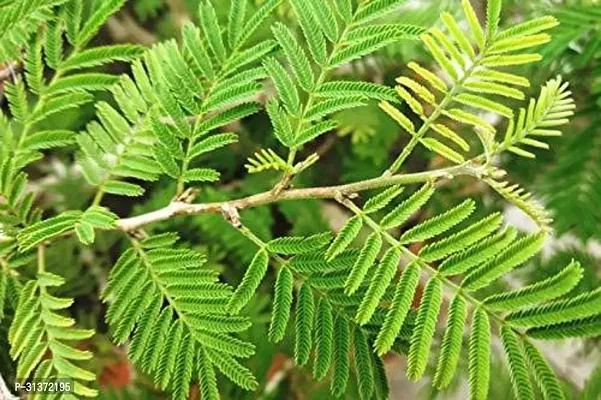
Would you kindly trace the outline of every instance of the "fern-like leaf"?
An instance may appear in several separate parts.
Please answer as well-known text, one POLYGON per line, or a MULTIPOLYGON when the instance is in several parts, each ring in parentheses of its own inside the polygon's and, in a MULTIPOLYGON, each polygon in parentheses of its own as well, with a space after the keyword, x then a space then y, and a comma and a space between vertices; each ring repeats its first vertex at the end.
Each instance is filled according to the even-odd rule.
POLYGON ((240 284, 234 293, 228 304, 228 311, 233 314, 237 314, 245 306, 255 293, 267 270, 269 258, 267 251, 261 248, 254 256, 240 284))
POLYGON ((275 286, 275 292, 271 322, 269 330, 269 339, 273 342, 278 342, 283 339, 290 313, 290 309, 292 304, 293 290, 293 276, 291 271, 287 268, 283 267, 278 274, 275 286))
POLYGON ((296 363, 299 365, 304 365, 308 360, 313 343, 313 327, 315 310, 313 294, 311 289, 306 283, 299 289, 296 310, 295 335, 295 351, 294 351, 296 363))
POLYGON ((515 312, 508 315, 505 320, 512 325, 518 327, 538 327, 572 321, 583 318, 586 318, 598 314, 601 307, 601 289, 597 289, 592 291, 586 292, 572 298, 556 301, 539 306, 515 312))
POLYGON ((330 366, 332 355, 333 336, 334 332, 333 324, 332 307, 323 297, 319 302, 316 313, 315 340, 316 353, 313 371, 313 376, 317 379, 323 379, 326 375, 330 366))
POLYGON ((561 400, 566 399, 561 384, 548 364, 537 348, 527 341, 524 341, 524 350, 526 358, 536 380, 546 400, 556 399, 561 400))
POLYGON ((455 373, 461 351, 461 347, 467 316, 467 301, 460 295, 456 295, 451 302, 449 307, 446 330, 443 339, 440 353, 434 378, 434 385, 440 390, 449 386, 455 373))
POLYGON ((390 350, 406 318, 412 303, 419 279, 420 270, 416 263, 411 263, 405 269, 397 285, 390 309, 387 314, 384 322, 375 342, 375 348, 378 354, 382 355, 390 350))
POLYGON ((499 311, 510 311, 526 307, 562 296, 572 290, 582 278, 583 271, 579 263, 573 261, 556 275, 544 280, 517 290, 496 294, 485 299, 484 303, 488 309, 499 311))
POLYGON ((382 298, 398 267, 401 255, 400 251, 396 248, 391 248, 384 254, 370 283, 369 287, 357 312, 356 321, 362 325, 367 323, 372 317, 378 304, 382 298))
POLYGON ((332 243, 327 250, 326 255, 327 260, 330 261, 347 248, 356 237, 361 229, 363 225, 363 221, 360 216, 352 216, 346 223, 342 228, 332 243))
POLYGON ((509 328, 504 325, 501 329, 501 338, 506 355, 507 355, 509 368, 511 379, 516 397, 520 399, 534 398, 533 390, 531 386, 526 363, 523 350, 520 344, 518 336, 509 328))
POLYGON ((462 286, 467 290, 476 290, 487 285, 499 277, 511 271, 513 268, 529 259, 541 249, 546 237, 544 233, 537 233, 521 238, 503 251, 493 259, 472 272, 463 279, 462 286))
POLYGON ((442 300, 442 282, 436 278, 432 278, 427 284, 421 301, 413 334, 411 338, 411 343, 408 361, 407 376, 409 379, 416 380, 420 379, 425 370, 430 352, 430 348, 433 338, 442 300))
POLYGON ((472 321, 471 333, 469 343, 469 376, 470 398, 480 400, 488 399, 490 373, 490 324, 488 315, 481 307, 475 310, 472 321))

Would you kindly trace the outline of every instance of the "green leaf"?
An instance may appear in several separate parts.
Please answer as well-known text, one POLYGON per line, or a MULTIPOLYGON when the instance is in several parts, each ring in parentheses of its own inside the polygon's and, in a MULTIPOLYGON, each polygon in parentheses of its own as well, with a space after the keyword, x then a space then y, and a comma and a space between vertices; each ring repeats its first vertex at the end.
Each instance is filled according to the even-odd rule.
POLYGON ((457 43, 462 51, 466 54, 473 60, 475 57, 475 53, 471 44, 469 40, 464 33, 455 19, 451 14, 447 12, 442 12, 441 19, 450 32, 453 38, 457 43))
POLYGON ((487 5, 487 21, 488 39, 490 42, 495 35, 497 31, 499 25, 501 9, 502 9, 502 0, 488 0, 487 5))
POLYGON ((74 53, 59 64, 59 68, 64 71, 100 66, 117 61, 129 62, 137 58, 143 53, 144 49, 140 46, 129 44, 118 44, 107 46, 100 46, 74 53))
POLYGON ((359 255, 351 270, 345 283, 345 294, 351 295, 357 291, 363 282, 369 270, 373 265, 382 246, 382 239, 379 233, 374 232, 367 238, 359 255))
POLYGON ((200 38, 200 30, 191 23, 186 23, 183 28, 182 32, 183 40, 183 45, 186 52, 190 57, 198 70, 210 80, 214 80, 215 76, 213 65, 204 44, 200 38))
POLYGON ((433 57, 444 72, 455 82, 457 82, 459 78, 456 70, 451 61, 446 56, 444 52, 435 41, 429 34, 422 34, 421 37, 426 46, 433 57))
POLYGON ((14 119, 19 122, 24 124, 28 118, 28 114, 29 114, 27 97, 24 84, 22 78, 18 78, 13 82, 8 82, 5 86, 5 94, 8 100, 10 111, 14 119))
POLYGON ((214 182, 219 180, 220 173, 212 169, 208 168, 192 168, 194 169, 189 169, 184 172, 183 177, 184 182, 214 182))
POLYGON ((292 0, 291 2, 295 13, 307 42, 309 50, 314 60, 320 65, 324 65, 327 60, 327 53, 325 40, 321 30, 314 18, 307 2, 303 0, 292 0))
POLYGON ((256 62, 256 61, 264 59, 265 56, 269 55, 276 46, 276 42, 272 40, 266 40, 254 46, 231 56, 231 57, 228 63, 228 75, 232 74, 245 67, 256 62))
POLYGON ((263 62, 263 65, 272 79, 275 85, 279 95, 287 111, 291 114, 296 115, 299 111, 299 104, 300 102, 297 89, 287 72, 280 63, 273 58, 269 58, 263 62))
POLYGON ((374 83, 357 81, 347 81, 342 80, 338 81, 330 81, 320 85, 314 93, 315 97, 337 98, 341 98, 349 96, 363 96, 367 98, 378 100, 386 100, 392 102, 398 103, 398 99, 394 90, 388 87, 374 83))
POLYGON ((345 225, 340 230, 338 234, 326 252, 326 260, 331 261, 349 246, 359 233, 363 225, 363 221, 361 217, 356 215, 348 219, 345 225))
POLYGON ((113 180, 108 180, 103 186, 104 191, 108 193, 132 197, 139 196, 143 194, 144 190, 141 186, 131 183, 113 180))
POLYGON ((360 395, 362 400, 366 400, 371 398, 374 390, 374 385, 373 368, 367 338, 360 328, 355 328, 353 332, 353 345, 354 361, 357 380, 360 395))
POLYGON ((290 63, 290 65, 301 87, 308 92, 312 90, 314 83, 314 77, 310 62, 306 55, 304 50, 298 43, 292 33, 284 24, 276 23, 272 28, 273 33, 283 51, 290 63))
POLYGON ((486 400, 488 396, 490 376, 490 355, 491 351, 490 332, 490 324, 488 316, 482 308, 477 308, 473 314, 471 334, 469 341, 469 376, 470 398, 477 400, 486 400))
MULTIPOLYGON (((162 171, 168 175, 173 178, 177 178, 180 173, 180 168, 173 156, 170 153, 167 148, 159 144, 158 144, 153 147, 153 154, 155 159, 161 167, 162 171)), ((183 173, 187 173, 190 171, 186 171, 183 173)))
POLYGON ((213 53, 220 62, 224 62, 226 58, 226 51, 221 34, 221 30, 219 24, 215 11, 211 2, 206 1, 199 6, 199 11, 200 24, 204 33, 204 35, 213 53))
POLYGON ((386 207, 392 200, 403 192, 404 188, 398 185, 394 185, 368 200, 363 207, 363 212, 366 214, 370 214, 380 210, 381 209, 386 207))
POLYGON ((437 389, 442 390, 450 385, 455 374, 458 362, 461 352, 461 348, 467 315, 467 303, 463 296, 457 294, 450 303, 447 320, 445 333, 443 338, 439 357, 434 378, 434 384, 437 389))
POLYGON ((36 246, 41 243, 51 239, 57 237, 66 232, 74 229, 77 222, 82 213, 79 211, 70 211, 43 221, 38 222, 25 228, 20 230, 17 235, 19 243, 19 250, 22 252, 26 251, 36 246))
POLYGON ((417 380, 421 378, 427 365, 431 345, 442 300, 442 281, 436 278, 431 278, 425 287, 418 312, 414 330, 411 339, 410 349, 408 358, 407 377, 412 380, 417 380))
POLYGON ((294 351, 296 363, 298 365, 304 365, 308 360, 311 351, 313 340, 314 303, 313 294, 310 287, 306 284, 303 284, 299 289, 296 308, 295 335, 295 347, 294 351))
POLYGON ((332 364, 331 393, 337 397, 341 397, 345 393, 349 375, 349 363, 350 357, 349 353, 350 347, 350 331, 348 322, 342 316, 336 316, 334 322, 334 326, 332 364))
POLYGON ((513 227, 508 229, 495 235, 489 237, 450 257, 439 266, 439 273, 446 275, 454 275, 463 273, 493 257, 503 250, 514 240, 517 233, 513 227))
POLYGON ((389 311, 375 342, 375 348, 379 356, 381 356, 390 350, 404 323, 410 309, 417 286, 419 281, 420 269, 417 263, 411 263, 405 269, 396 287, 394 297, 389 311))
POLYGON ((533 390, 530 382, 528 369, 522 348, 520 344, 518 336, 509 328, 505 326, 501 326, 501 338, 504 349, 507 356, 510 374, 515 396, 519 399, 527 399, 534 398, 533 390))
POLYGON ((366 98, 362 96, 351 96, 343 98, 335 98, 322 101, 309 108, 305 114, 305 120, 310 121, 315 121, 332 114, 338 112, 358 107, 365 106, 366 102, 365 103, 366 98))
POLYGON ((326 232, 324 233, 318 234, 307 237, 283 237, 272 240, 267 244, 266 248, 268 251, 280 254, 289 255, 301 254, 313 252, 321 249, 329 243, 331 239, 331 232, 326 232))
POLYGON ((50 130, 46 131, 39 131, 27 136, 23 142, 23 147, 30 150, 38 150, 51 149, 71 145, 76 142, 75 138, 76 134, 75 132, 66 130, 50 130))
POLYGON ((240 34, 236 47, 238 48, 244 45, 247 41, 264 22, 269 16, 280 4, 282 0, 266 0, 263 4, 247 22, 244 26, 240 34))
POLYGON ((427 69, 414 62, 410 62, 407 66, 422 78, 433 87, 442 93, 446 93, 447 87, 446 83, 441 79, 433 73, 427 69))
POLYGON ((352 4, 350 0, 335 0, 334 3, 335 8, 339 16, 348 24, 351 20, 353 16, 353 8, 352 4))
POLYGON ((336 41, 338 37, 338 26, 334 15, 328 3, 323 1, 317 0, 307 0, 307 2, 314 18, 327 38, 332 42, 336 41))
POLYGON ((536 18, 514 25, 510 28, 504 30, 497 35, 497 40, 507 39, 506 38, 523 36, 532 35, 552 28, 558 25, 559 21, 553 16, 544 16, 542 17, 536 18))
POLYGON ((286 113, 280 106, 277 100, 271 98, 266 105, 266 110, 273 126, 273 132, 277 139, 284 145, 288 147, 291 147, 294 140, 294 134, 291 123, 286 113))
POLYGON ((95 35, 100 28, 106 21, 109 17, 111 15, 118 11, 124 4, 126 0, 106 0, 97 8, 82 27, 77 36, 76 42, 76 46, 80 48, 84 47, 95 35))
POLYGON ((401 255, 400 250, 394 247, 387 250, 381 260, 376 272, 373 276, 367 291, 359 307, 355 319, 361 326, 370 321, 377 307, 385 293, 397 270, 401 255))
POLYGON ((55 97, 42 104, 42 106, 37 108, 37 111, 31 115, 28 121, 31 124, 40 122, 54 115, 66 110, 79 107, 84 104, 91 102, 93 98, 92 94, 81 92, 77 92, 75 93, 70 93, 55 97))
POLYGON ((473 77, 483 81, 490 81, 510 84, 523 87, 529 87, 530 83, 527 79, 518 75, 498 71, 489 69, 482 69, 477 71, 472 75, 473 77))
POLYGON ((247 103, 245 104, 241 104, 223 111, 205 120, 196 127, 195 131, 195 135, 201 135, 212 130, 225 126, 235 121, 240 120, 259 111, 256 103, 247 103))
POLYGON ((572 261, 567 267, 557 274, 544 280, 528 286, 508 292, 504 292, 490 296, 485 299, 484 303, 488 309, 498 311, 510 311, 544 302, 561 296, 569 292, 576 286, 583 276, 583 271, 578 262, 572 261))
POLYGON ((408 243, 422 241, 438 235, 446 231, 459 223, 469 216, 473 211, 475 207, 475 202, 471 199, 466 199, 464 202, 448 211, 435 217, 429 219, 408 230, 400 237, 399 241, 402 243, 408 243))
POLYGON ((393 11, 402 5, 406 0, 375 0, 373 1, 365 2, 361 3, 356 13, 354 20, 355 23, 365 23, 381 17, 393 11))
POLYGON ((283 267, 279 271, 275 286, 275 291, 271 321, 269 329, 269 340, 276 343, 280 341, 284 338, 286 327, 290 314, 290 309, 292 304, 293 292, 293 275, 289 268, 283 267))
POLYGON ((255 293, 267 270, 269 258, 268 254, 264 249, 260 249, 254 256, 240 284, 229 301, 227 308, 230 314, 238 314, 244 306, 248 303, 255 293))
POLYGON ((490 112, 499 114, 508 118, 513 118, 513 111, 508 107, 496 102, 487 99, 483 97, 470 94, 466 93, 462 93, 455 97, 456 101, 462 104, 479 109, 490 112))
POLYGON ((57 20, 50 20, 47 24, 45 35, 44 48, 45 58, 47 65, 56 70, 60 63, 63 56, 62 27, 61 21, 57 20))
POLYGON ((523 100, 525 97, 524 93, 518 89, 510 88, 505 85, 501 85, 496 83, 484 81, 480 81, 478 82, 469 82, 464 85, 464 87, 476 93, 485 93, 503 96, 519 100, 523 100))
POLYGON ((26 80, 29 88, 34 93, 39 94, 44 86, 44 67, 42 59, 42 48, 41 35, 36 35, 32 41, 28 45, 24 62, 26 80))
POLYGON ((80 29, 82 17, 83 9, 83 1, 77 0, 70 0, 72 1, 67 1, 63 7, 63 14, 62 19, 65 25, 66 35, 68 40, 72 46, 76 44, 77 35, 80 29))
POLYGON ((389 213, 383 217, 380 223, 383 229, 391 229, 401 225, 427 202, 434 192, 434 187, 429 183, 427 183, 416 192, 404 201, 389 213))
POLYGON ((462 5, 470 27, 470 29, 475 38, 479 48, 483 50, 485 46, 486 40, 484 33, 481 27, 476 14, 473 8, 470 3, 470 0, 462 0, 462 5))
MULTIPOLYGON (((231 356, 214 350, 208 350, 208 354, 211 360, 220 371, 233 382, 242 388, 248 390, 256 390, 258 386, 256 379, 250 370, 243 366, 231 356)), ((188 392, 186 392, 185 397, 188 397, 188 392)))
POLYGON ((538 327, 566 322, 589 317, 598 314, 601 307, 601 288, 583 293, 575 297, 570 298, 549 303, 539 306, 511 313, 504 319, 513 326, 518 327, 538 327))
POLYGON ((213 135, 195 144, 191 149, 189 153, 189 159, 193 159, 199 156, 213 151, 231 144, 238 142, 238 136, 234 133, 224 133, 222 134, 213 135))
POLYGON ((511 271, 512 269, 526 261, 539 251, 544 243, 546 236, 544 233, 536 233, 523 237, 505 249, 492 260, 479 267, 464 278, 462 285, 466 290, 472 291, 484 287, 501 276, 511 271))
POLYGON ((293 144, 295 147, 299 147, 317 138, 323 134, 330 131, 335 130, 338 126, 338 122, 333 120, 325 120, 310 126, 298 134, 293 144))
POLYGON ((465 163, 465 158, 460 154, 443 143, 435 139, 431 138, 426 138, 419 141, 428 149, 432 151, 445 158, 457 164, 465 163))
POLYGON ((228 41, 230 49, 234 49, 242 30, 244 23, 246 12, 247 0, 233 0, 231 3, 229 15, 228 20, 227 33, 228 31, 228 41))
POLYGON ((542 392, 546 400, 562 400, 566 398, 561 384, 550 367, 547 362, 537 349, 526 340, 523 342, 526 358, 536 381, 542 392))
POLYGON ((332 308, 326 299, 322 298, 319 303, 317 309, 315 332, 315 350, 316 354, 313 369, 313 376, 317 379, 323 379, 326 375, 329 369, 332 355, 333 335, 333 323, 332 308))
POLYGON ((59 93, 83 91, 100 91, 108 89, 108 88, 119 80, 117 76, 100 73, 82 73, 61 78, 55 81, 44 93, 47 95, 55 95, 59 93))
POLYGON ((328 70, 334 69, 334 68, 350 62, 372 53, 386 46, 396 42, 406 37, 405 33, 402 31, 397 31, 397 35, 391 36, 389 32, 384 32, 377 35, 371 36, 362 41, 354 42, 334 54, 331 58, 328 64, 328 70))
POLYGON ((197 346, 197 361, 196 363, 198 371, 198 378, 200 390, 203 399, 216 400, 220 398, 215 375, 214 369, 206 352, 202 346, 197 346))
POLYGON ((489 216, 484 218, 464 229, 446 238, 422 247, 419 253, 420 258, 427 262, 438 260, 450 254, 458 252, 467 248, 475 243, 479 242, 487 236, 498 229, 503 219, 501 213, 494 213, 489 216))
POLYGON ((577 320, 540 327, 527 330, 526 334, 530 337, 541 340, 559 340, 569 338, 581 338, 596 337, 601 335, 601 315, 597 315, 591 317, 577 320))
POLYGON ((75 227, 75 231, 80 242, 85 245, 92 244, 95 236, 93 227, 89 224, 84 222, 76 225, 75 227))

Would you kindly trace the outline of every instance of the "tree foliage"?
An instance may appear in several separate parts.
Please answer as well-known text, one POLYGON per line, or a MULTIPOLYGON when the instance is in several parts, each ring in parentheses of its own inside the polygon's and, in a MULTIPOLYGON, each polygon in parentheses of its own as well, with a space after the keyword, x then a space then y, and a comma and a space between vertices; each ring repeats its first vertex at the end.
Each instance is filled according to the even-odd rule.
MULTIPOLYGON (((0 278, 0 318, 10 326, 7 335, 16 380, 73 378, 75 396, 97 397, 96 376, 86 364, 95 354, 75 342, 88 341, 96 331, 76 327, 73 298, 60 295, 72 279, 51 268, 49 252, 70 237, 77 237, 77 248, 100 248, 112 232, 124 239, 101 293, 108 335, 115 345, 127 345, 127 356, 155 387, 178 399, 185 399, 196 384, 203 399, 219 399, 223 377, 245 391, 266 390, 249 360, 261 345, 252 341, 252 330, 263 323, 268 341, 279 346, 292 338, 294 363, 308 369, 315 381, 328 380, 331 396, 341 397, 355 388, 361 399, 386 398, 389 390, 382 359, 389 352, 406 354, 408 380, 422 380, 435 353, 433 385, 438 391, 448 388, 457 374, 464 345, 467 352, 470 398, 489 398, 493 340, 500 340, 516 399, 534 399, 537 387, 548 400, 564 398, 560 381, 534 340, 585 338, 601 335, 601 288, 573 293, 585 273, 578 260, 572 260, 558 274, 506 291, 495 286, 540 252, 554 225, 545 207, 519 186, 510 182, 496 160, 509 154, 531 161, 540 149, 548 149, 576 109, 568 83, 559 76, 542 84, 534 97, 527 99, 530 81, 522 67, 542 60, 537 48, 550 42, 558 19, 548 15, 502 28, 502 0, 488 0, 483 25, 469 0, 461 0, 462 18, 443 12, 439 24, 429 27, 388 21, 404 0, 262 1, 232 0, 225 14, 216 2, 203 0, 190 20, 182 21, 178 39, 160 41, 146 49, 133 44, 90 45, 107 20, 124 6, 124 0, 86 3, 82 0, 0 1, 0 63, 22 63, 23 72, 13 71, 3 87, 8 105, 0 113, 0 187, 1 203, 0 278), (340 115, 374 105, 408 140, 381 176, 336 186, 304 186, 303 177, 320 170, 321 146, 330 132, 342 129, 340 115), (44 210, 44 195, 32 189, 29 173, 51 151, 71 156, 93 195, 81 208, 44 210), (349 79, 341 71, 408 39, 426 48, 434 66, 411 60, 393 88, 385 84, 349 79), (243 192, 239 199, 223 198, 210 185, 232 175, 224 155, 235 146, 246 147, 254 131, 237 127, 241 120, 268 120, 270 139, 246 152, 246 171, 262 191, 243 192), (466 175, 474 178, 503 201, 522 210, 537 226, 533 233, 518 233, 498 211, 489 212, 477 196, 457 195, 454 202, 432 207, 442 193, 441 183, 466 175), (155 187, 168 188, 170 201, 131 218, 121 218, 120 199, 147 196, 155 187), (350 215, 335 232, 318 224, 311 200, 332 199, 350 215), (283 216, 309 211, 307 221, 294 220, 289 233, 271 233, 272 210, 259 207, 287 200, 304 201, 301 206, 281 206, 283 216), (242 276, 235 279, 212 258, 222 257, 201 235, 221 241, 226 253, 243 253, 249 264, 237 267, 242 276), (200 215, 208 221, 194 226, 201 239, 188 245, 177 241, 188 233, 170 225, 173 217, 200 215), (414 173, 401 173, 416 150, 423 150, 445 166, 414 173), (46 128, 67 112, 91 105, 91 118, 72 128, 46 128), (268 318, 255 309, 264 291, 273 294, 268 318), (116 62, 127 66, 127 73, 116 75, 99 68, 116 62), (282 8, 299 24, 272 21, 282 8), (146 226, 152 223, 166 224, 155 233, 146 226), (279 179, 269 186, 269 173, 279 179)), ((563 211, 562 197, 582 187, 548 196, 551 209, 563 211)), ((597 139, 577 138, 574 143, 586 155, 597 139)), ((573 161, 562 160, 551 174, 563 175, 573 161)))

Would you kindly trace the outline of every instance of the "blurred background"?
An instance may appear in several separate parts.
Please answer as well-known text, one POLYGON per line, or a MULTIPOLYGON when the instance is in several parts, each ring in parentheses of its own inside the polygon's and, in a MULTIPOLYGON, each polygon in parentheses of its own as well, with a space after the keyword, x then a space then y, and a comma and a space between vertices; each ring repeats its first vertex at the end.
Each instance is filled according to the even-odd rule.
MULTIPOLYGON (((554 234, 542 255, 513 273, 510 280, 497 282, 497 290, 552 276, 573 258, 580 260, 586 274, 577 291, 586 291, 601 284, 601 1, 505 0, 502 18, 504 27, 540 15, 553 14, 562 24, 553 30, 553 41, 540 50, 545 59, 522 73, 531 79, 533 97, 542 83, 559 74, 570 83, 579 112, 560 138, 550 139, 551 150, 536 151, 537 161, 505 155, 496 162, 512 176, 512 180, 531 191, 554 214, 554 234)), ((109 270, 124 246, 121 235, 100 234, 94 247, 82 248, 74 238, 61 240, 48 249, 48 266, 69 280, 60 294, 77 299, 72 311, 81 326, 97 329, 98 334, 84 345, 96 353, 91 369, 97 372, 102 399, 164 398, 126 358, 126 349, 112 345, 104 320, 105 306, 97 300, 109 270)), ((321 138, 303 153, 318 152, 321 161, 294 181, 295 186, 316 186, 349 182, 378 176, 401 150, 409 137, 374 104, 336 115, 342 128, 321 138)), ((330 399, 328 382, 314 383, 309 370, 293 366, 293 340, 274 345, 266 341, 274 275, 263 282, 262 291, 245 310, 253 319, 253 327, 242 335, 257 346, 257 354, 246 364, 254 371, 260 384, 258 392, 247 393, 224 380, 219 383, 224 399, 330 399)), ((199 162, 222 172, 221 184, 203 187, 198 202, 237 198, 271 188, 280 176, 276 173, 246 174, 245 159, 261 148, 278 148, 267 116, 261 112, 226 129, 239 133, 241 142, 210 154, 199 162)), ((94 44, 130 42, 148 45, 178 36, 180 25, 195 19, 199 0, 129 0, 126 7, 109 19, 94 44)), ((219 215, 175 219, 148 227, 148 232, 178 231, 188 245, 209 254, 211 267, 221 272, 225 281, 237 286, 256 248, 219 215)), ((307 235, 343 225, 347 216, 333 201, 284 202, 243 211, 242 221, 264 240, 283 235, 307 235)), ((48 215, 69 209, 80 209, 88 204, 93 193, 73 161, 73 148, 52 153, 28 173, 48 215)), ((574 399, 601 399, 601 343, 598 339, 581 342, 565 342, 542 348, 574 399)), ((368 80, 393 86, 395 77, 409 73, 406 64, 413 59, 424 65, 432 62, 420 41, 401 41, 367 58, 335 71, 339 78, 368 80)), ((469 196, 480 202, 478 209, 483 215, 499 209, 522 231, 534 229, 527 217, 469 177, 448 182, 413 224, 469 196)), ((405 380, 403 355, 391 354, 384 359, 393 399, 466 398, 467 354, 459 364, 462 371, 451 390, 442 394, 431 391, 428 378, 417 384, 405 380)), ((462 19, 459 0, 410 0, 386 21, 433 27, 442 11, 447 10, 462 19)), ((144 198, 133 200, 107 196, 104 204, 122 217, 143 213, 168 204, 175 189, 167 180, 149 187, 144 198)), ((499 352, 498 362, 493 362, 490 399, 513 399, 509 376, 499 352)), ((46 123, 54 128, 82 129, 94 114, 93 106, 80 108, 46 123)), ((407 173, 435 168, 445 161, 418 148, 405 166, 407 173)), ((15 368, 7 353, 6 325, 0 326, 0 372, 11 382, 15 368)), ((297 23, 285 1, 274 18, 295 29, 297 23)), ((221 18, 227 18, 230 0, 212 0, 221 18)), ((112 73, 128 73, 127 64, 109 67, 112 73)), ((471 0, 482 16, 485 11, 485 1, 471 0)), ((503 132, 505 121, 490 120, 503 132)), ((269 24, 265 24, 261 35, 270 36, 269 24)), ((347 399, 358 398, 350 386, 347 399)), ((466 132, 465 140, 477 139, 466 132)))

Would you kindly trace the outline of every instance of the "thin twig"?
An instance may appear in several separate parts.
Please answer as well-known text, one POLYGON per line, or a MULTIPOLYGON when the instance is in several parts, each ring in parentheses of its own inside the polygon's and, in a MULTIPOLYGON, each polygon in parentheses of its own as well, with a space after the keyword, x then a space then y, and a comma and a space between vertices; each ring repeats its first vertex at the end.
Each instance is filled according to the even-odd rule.
POLYGON ((122 219, 117 222, 118 229, 124 231, 132 231, 148 224, 166 220, 175 216, 196 215, 215 213, 222 213, 226 210, 236 209, 240 210, 287 200, 312 199, 333 199, 340 194, 349 195, 361 191, 380 188, 398 184, 409 184, 449 178, 461 175, 476 176, 482 172, 475 166, 470 163, 426 172, 409 174, 402 174, 371 179, 343 185, 297 189, 288 189, 276 193, 272 190, 267 191, 239 199, 221 202, 190 204, 176 201, 161 209, 135 217, 122 219))

